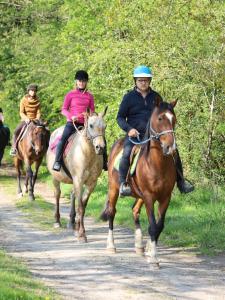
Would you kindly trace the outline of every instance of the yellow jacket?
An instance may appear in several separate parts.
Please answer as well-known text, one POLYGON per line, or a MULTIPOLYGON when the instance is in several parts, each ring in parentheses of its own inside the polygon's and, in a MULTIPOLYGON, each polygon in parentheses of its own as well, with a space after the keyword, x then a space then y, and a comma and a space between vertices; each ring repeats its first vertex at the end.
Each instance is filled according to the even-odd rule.
POLYGON ((23 97, 20 103, 20 114, 22 121, 25 121, 27 118, 31 120, 38 119, 40 119, 41 114, 40 109, 40 102, 38 98, 32 99, 27 95, 23 97))

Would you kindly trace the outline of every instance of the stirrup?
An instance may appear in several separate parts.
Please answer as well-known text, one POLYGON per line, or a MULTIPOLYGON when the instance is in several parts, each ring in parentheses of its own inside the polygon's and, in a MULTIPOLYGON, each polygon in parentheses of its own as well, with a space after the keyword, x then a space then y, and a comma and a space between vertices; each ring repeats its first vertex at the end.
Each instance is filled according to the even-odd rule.
POLYGON ((59 172, 61 168, 61 163, 57 161, 54 163, 52 170, 53 169, 55 171, 59 172))
POLYGON ((122 197, 131 196, 132 192, 131 193, 131 189, 128 183, 127 182, 123 182, 120 184, 119 193, 119 197, 122 197))
POLYGON ((15 148, 11 148, 10 151, 10 156, 16 156, 17 154, 17 149, 15 148))

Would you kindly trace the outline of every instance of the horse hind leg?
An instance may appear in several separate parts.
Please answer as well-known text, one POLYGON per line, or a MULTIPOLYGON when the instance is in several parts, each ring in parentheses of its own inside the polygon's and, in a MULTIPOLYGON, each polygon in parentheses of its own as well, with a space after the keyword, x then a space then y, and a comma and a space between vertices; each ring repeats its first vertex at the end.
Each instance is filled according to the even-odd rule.
POLYGON ((136 253, 142 255, 144 254, 143 237, 139 219, 141 208, 143 204, 143 200, 142 199, 138 199, 135 201, 132 211, 133 209, 133 215, 135 227, 135 249, 136 253))
POLYGON ((20 160, 16 157, 14 159, 14 164, 16 169, 17 177, 17 192, 18 198, 20 198, 24 195, 23 194, 21 186, 21 171, 22 161, 20 160))
POLYGON ((60 213, 59 204, 61 192, 60 186, 60 182, 55 179, 53 179, 54 192, 55 202, 56 200, 55 216, 55 222, 54 227, 57 228, 61 227, 60 217, 60 213))
POLYGON ((67 225, 67 228, 70 229, 75 230, 76 228, 76 224, 75 220, 76 216, 75 203, 75 195, 74 191, 71 191, 70 198, 71 206, 70 215, 70 219, 67 225))

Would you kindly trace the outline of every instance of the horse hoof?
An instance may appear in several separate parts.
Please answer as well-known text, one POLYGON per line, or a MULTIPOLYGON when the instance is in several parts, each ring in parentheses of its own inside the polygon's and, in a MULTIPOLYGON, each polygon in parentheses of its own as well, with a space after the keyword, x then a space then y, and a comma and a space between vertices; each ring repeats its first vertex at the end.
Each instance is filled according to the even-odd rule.
POLYGON ((67 224, 67 229, 74 230, 75 228, 75 224, 74 224, 70 222, 68 223, 67 224))
POLYGON ((19 199, 23 197, 23 193, 21 192, 20 194, 19 192, 17 196, 19 199))
POLYGON ((29 196, 29 200, 31 201, 35 201, 35 197, 33 196, 29 196))
POLYGON ((108 248, 106 249, 108 253, 113 254, 117 253, 116 252, 116 248, 108 248))
POLYGON ((59 223, 54 223, 54 228, 60 228, 61 226, 61 224, 59 223))
POLYGON ((158 270, 160 268, 159 263, 159 262, 156 258, 148 257, 148 259, 147 260, 150 265, 151 269, 156 270, 158 270))
POLYGON ((83 244, 83 243, 87 243, 87 237, 86 236, 84 237, 79 237, 77 238, 78 242, 78 243, 83 244))
POLYGON ((144 255, 144 247, 140 248, 137 248, 136 246, 135 251, 137 255, 145 256, 144 255))
POLYGON ((24 185, 23 190, 23 194, 29 193, 28 192, 28 191, 26 187, 24 185))

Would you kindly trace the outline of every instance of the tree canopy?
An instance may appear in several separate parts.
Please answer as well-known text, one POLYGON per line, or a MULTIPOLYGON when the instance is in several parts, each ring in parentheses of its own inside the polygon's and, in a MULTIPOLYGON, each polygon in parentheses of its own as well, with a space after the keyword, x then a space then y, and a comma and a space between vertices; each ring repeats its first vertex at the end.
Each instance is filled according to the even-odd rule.
POLYGON ((0 104, 3 108, 8 124, 13 130, 19 120, 18 107, 27 85, 33 81, 40 86, 39 94, 41 101, 44 118, 48 120, 51 130, 66 122, 60 112, 64 96, 73 86, 74 73, 79 69, 86 69, 90 76, 89 88, 94 95, 98 111, 103 110, 104 106, 109 105, 107 135, 109 147, 122 133, 116 123, 116 114, 123 95, 134 86, 132 75, 134 66, 145 64, 152 67, 154 75, 152 86, 167 101, 178 99, 176 111, 178 121, 177 128, 177 140, 186 171, 196 181, 200 182, 202 178, 213 178, 217 181, 224 182, 225 176, 224 156, 225 150, 224 96, 225 92, 224 82, 225 74, 224 37, 225 25, 224 15, 225 5, 224 1, 194 0, 169 1, 159 0, 114 0, 110 1, 100 0, 72 1, 68 0, 14 0, 10 1, 0 1, 0 36, 1 40, 0 59, 0 104))

